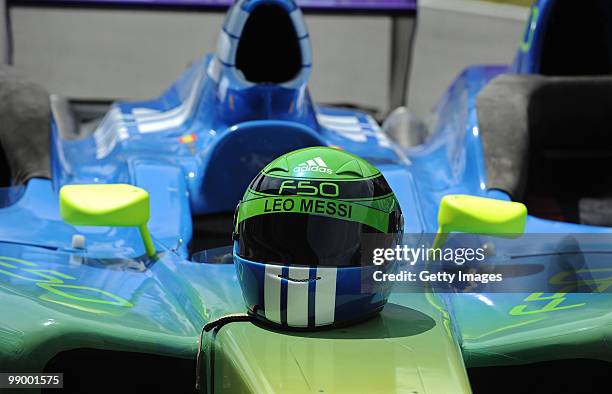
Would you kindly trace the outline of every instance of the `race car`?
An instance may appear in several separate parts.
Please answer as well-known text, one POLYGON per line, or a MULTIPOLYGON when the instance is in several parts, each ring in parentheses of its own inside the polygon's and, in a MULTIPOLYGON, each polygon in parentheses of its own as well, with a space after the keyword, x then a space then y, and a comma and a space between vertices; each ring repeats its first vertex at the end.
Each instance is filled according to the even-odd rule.
POLYGON ((467 69, 455 80, 434 112, 437 119, 425 144, 400 147, 368 113, 313 104, 307 86, 313 62, 308 32, 300 10, 292 0, 239 0, 227 13, 215 53, 198 60, 160 97, 151 101, 115 103, 101 119, 81 120, 64 99, 52 95, 11 68, 0 69, 0 142, 4 156, 0 163, 0 371, 8 373, 63 373, 65 392, 106 392, 119 389, 156 392, 249 393, 335 393, 594 392, 605 385, 612 368, 610 297, 606 293, 610 234, 607 113, 610 65, 609 7, 605 1, 540 0, 535 4, 514 65, 507 67, 480 66, 467 69), (484 234, 487 253, 509 267, 515 290, 487 290, 481 287, 404 291, 376 287, 367 298, 339 293, 354 285, 346 267, 329 267, 327 261, 349 249, 347 239, 366 230, 391 235, 386 245, 393 246, 399 234, 440 245, 460 242, 453 232, 484 234), (487 237, 496 233, 553 234, 548 239, 532 238, 528 247, 487 237), (305 254, 321 263, 321 267, 292 267, 305 254), (316 229, 317 245, 299 241, 313 236, 302 229, 316 229), (549 277, 561 274, 564 281, 549 284, 549 277), (361 214, 357 228, 349 216, 361 214), (284 261, 285 266, 257 263, 284 261), (325 303, 317 301, 325 288, 325 303))

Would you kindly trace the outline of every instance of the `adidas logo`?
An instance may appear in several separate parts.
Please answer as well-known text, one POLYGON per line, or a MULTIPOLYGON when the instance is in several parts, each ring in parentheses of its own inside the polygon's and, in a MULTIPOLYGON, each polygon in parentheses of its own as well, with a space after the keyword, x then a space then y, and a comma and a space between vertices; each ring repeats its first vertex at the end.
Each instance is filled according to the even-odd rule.
POLYGON ((315 157, 315 158, 308 160, 304 163, 300 163, 298 166, 293 169, 293 172, 317 172, 329 174, 332 174, 333 172, 326 164, 321 157, 315 157))

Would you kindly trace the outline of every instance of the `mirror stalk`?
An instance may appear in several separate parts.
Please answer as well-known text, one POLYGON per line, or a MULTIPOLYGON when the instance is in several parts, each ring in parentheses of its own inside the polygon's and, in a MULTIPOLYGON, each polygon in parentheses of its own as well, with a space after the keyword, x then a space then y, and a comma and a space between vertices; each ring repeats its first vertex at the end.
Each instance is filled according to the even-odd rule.
POLYGON ((434 240, 432 245, 432 249, 435 249, 440 248, 445 244, 446 240, 448 237, 448 233, 444 232, 442 228, 438 228, 435 239, 434 240))
POLYGON ((150 232, 146 224, 141 224, 143 225, 138 226, 139 231, 144 244, 145 250, 148 257, 152 257, 155 256, 156 252, 150 233, 150 232))

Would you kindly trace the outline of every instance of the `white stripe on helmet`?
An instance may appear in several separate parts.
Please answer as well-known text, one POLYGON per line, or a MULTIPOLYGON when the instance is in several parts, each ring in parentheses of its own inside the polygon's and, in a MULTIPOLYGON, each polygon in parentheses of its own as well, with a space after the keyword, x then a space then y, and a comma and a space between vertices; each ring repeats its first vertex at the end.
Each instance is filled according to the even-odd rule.
POLYGON ((274 265, 265 265, 264 286, 264 301, 265 317, 271 321, 280 324, 281 322, 281 314, 280 310, 281 300, 281 278, 278 276, 282 274, 282 267, 274 265))
POLYGON ((316 283, 315 304, 315 325, 318 326, 330 324, 334 322, 335 318, 336 286, 337 268, 319 267, 317 270, 317 277, 319 278, 316 283))
POLYGON ((295 280, 303 280, 303 282, 288 280, 287 299, 287 325, 294 327, 308 327, 309 281, 309 267, 289 267, 289 278, 295 280))

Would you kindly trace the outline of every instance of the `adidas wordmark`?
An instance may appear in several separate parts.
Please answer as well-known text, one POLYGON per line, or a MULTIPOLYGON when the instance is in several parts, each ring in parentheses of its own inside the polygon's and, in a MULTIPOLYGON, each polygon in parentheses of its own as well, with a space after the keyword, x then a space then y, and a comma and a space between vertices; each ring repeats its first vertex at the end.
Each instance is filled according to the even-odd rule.
POLYGON ((320 157, 315 157, 315 158, 308 160, 304 163, 300 163, 298 166, 293 169, 293 172, 317 172, 329 174, 332 174, 333 172, 327 165, 324 160, 320 157))

